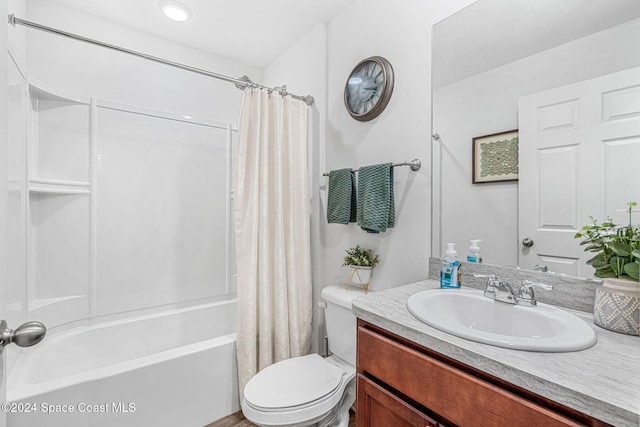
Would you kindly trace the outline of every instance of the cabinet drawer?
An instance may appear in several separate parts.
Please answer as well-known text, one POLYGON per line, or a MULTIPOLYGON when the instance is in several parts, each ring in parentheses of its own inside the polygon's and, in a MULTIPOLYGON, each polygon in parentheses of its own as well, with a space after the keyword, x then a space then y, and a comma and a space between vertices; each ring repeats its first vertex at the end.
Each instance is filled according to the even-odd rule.
POLYGON ((357 386, 358 400, 357 413, 358 427, 438 427, 437 422, 378 385, 361 375, 357 376, 357 386))
POLYGON ((518 427, 543 426, 547 427, 560 426, 578 426, 583 425, 556 412, 444 363, 366 328, 358 327, 357 359, 358 371, 376 378, 422 405, 450 422, 460 426, 503 426, 518 427))

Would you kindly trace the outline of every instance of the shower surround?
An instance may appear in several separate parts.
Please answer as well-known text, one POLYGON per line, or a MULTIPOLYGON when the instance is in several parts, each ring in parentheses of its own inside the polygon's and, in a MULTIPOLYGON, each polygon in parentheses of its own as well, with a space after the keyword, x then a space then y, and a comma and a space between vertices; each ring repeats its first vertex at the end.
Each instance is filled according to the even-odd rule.
MULTIPOLYGON (((202 425, 238 410, 235 357, 236 321, 234 241, 230 226, 234 218, 231 180, 241 94, 233 85, 51 35, 10 29, 9 89, 11 190, 9 197, 12 247, 7 319, 11 325, 40 319, 49 329, 44 341, 34 348, 7 348, 8 400, 13 404, 30 402, 75 405, 76 412, 44 417, 39 406, 37 414, 9 414, 10 425, 159 425, 202 425), (90 410, 106 403, 119 412, 78 412, 81 402, 90 410)), ((34 0, 28 4, 25 18, 103 40, 117 33, 140 49, 194 64, 204 64, 226 74, 262 77, 255 69, 161 40, 48 2, 34 0)))

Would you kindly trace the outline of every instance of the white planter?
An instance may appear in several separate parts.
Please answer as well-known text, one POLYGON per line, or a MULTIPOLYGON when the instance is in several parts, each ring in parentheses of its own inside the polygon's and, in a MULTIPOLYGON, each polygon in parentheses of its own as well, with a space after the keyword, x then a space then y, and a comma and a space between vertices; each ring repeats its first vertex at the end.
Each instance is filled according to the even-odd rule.
POLYGON ((615 278, 609 278, 604 280, 604 284, 597 288, 594 307, 594 323, 599 326, 620 333, 638 336, 640 333, 640 282, 632 280, 619 279, 615 278))
POLYGON ((352 284, 358 285, 366 292, 368 291, 372 275, 373 267, 355 266, 349 266, 352 270, 351 274, 346 284, 348 287, 352 284))

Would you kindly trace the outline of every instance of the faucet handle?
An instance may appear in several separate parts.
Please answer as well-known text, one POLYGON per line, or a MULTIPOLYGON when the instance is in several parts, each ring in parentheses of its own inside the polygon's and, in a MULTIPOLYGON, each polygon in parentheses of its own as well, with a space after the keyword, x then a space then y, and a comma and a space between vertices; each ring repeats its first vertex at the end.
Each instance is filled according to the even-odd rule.
POLYGON ((477 278, 486 278, 487 280, 485 285, 484 296, 490 298, 495 299, 495 289, 499 282, 498 281, 497 276, 492 273, 486 274, 479 274, 473 273, 473 276, 477 278))
POLYGON ((537 282, 533 282, 528 280, 523 280, 521 286, 519 290, 518 299, 518 304, 521 305, 532 306, 536 306, 537 302, 535 298, 535 294, 533 288, 538 287, 546 290, 550 290, 554 289, 553 285, 546 284, 537 282))
POLYGON ((547 284, 538 282, 533 282, 529 280, 523 280, 521 284, 522 285, 521 289, 526 289, 531 290, 532 287, 539 287, 546 290, 553 290, 555 286, 547 284))
POLYGON ((539 271, 545 273, 550 272, 549 269, 547 265, 539 264, 537 266, 536 264, 533 268, 534 271, 539 271))

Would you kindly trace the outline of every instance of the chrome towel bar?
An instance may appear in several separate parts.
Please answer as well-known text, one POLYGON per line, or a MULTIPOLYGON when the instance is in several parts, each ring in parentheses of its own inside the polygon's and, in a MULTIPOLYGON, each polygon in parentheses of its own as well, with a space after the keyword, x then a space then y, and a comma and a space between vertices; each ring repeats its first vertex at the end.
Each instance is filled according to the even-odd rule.
MULTIPOLYGON (((394 163, 393 162, 392 167, 405 166, 409 166, 412 171, 416 171, 420 170, 421 166, 421 161, 418 159, 412 159, 414 160, 398 163, 394 163)), ((329 172, 325 172, 322 176, 329 176, 329 172)), ((353 172, 357 172, 360 170, 358 169, 352 169, 353 172)))

